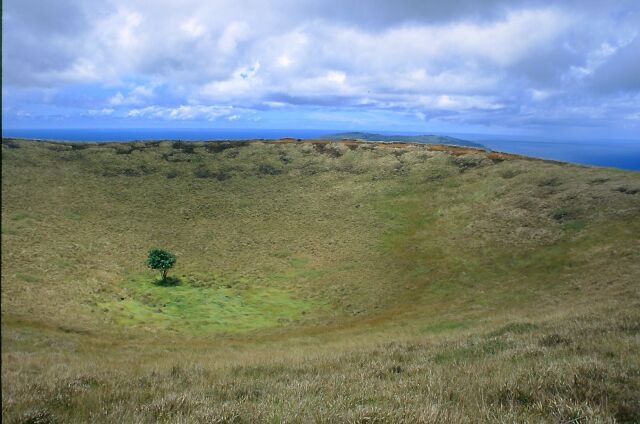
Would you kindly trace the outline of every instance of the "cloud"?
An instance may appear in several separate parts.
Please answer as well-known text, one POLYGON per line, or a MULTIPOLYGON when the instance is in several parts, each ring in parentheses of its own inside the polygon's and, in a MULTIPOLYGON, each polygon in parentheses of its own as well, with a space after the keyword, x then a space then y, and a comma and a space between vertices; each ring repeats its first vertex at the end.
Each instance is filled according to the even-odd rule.
POLYGON ((180 24, 180 27, 184 32, 186 34, 190 37, 194 38, 198 38, 206 33, 206 27, 201 23, 197 17, 192 17, 180 24))
POLYGON ((109 99, 109 104, 114 106, 118 106, 126 102, 126 100, 124 96, 121 92, 117 92, 116 94, 109 99))
POLYGON ((30 0, 11 0, 4 2, 3 99, 15 110, 47 110, 64 116, 75 113, 71 103, 80 101, 85 111, 114 110, 111 114, 129 119, 206 120, 258 118, 269 111, 299 111, 299 116, 325 123, 322 117, 352 114, 341 121, 371 125, 385 113, 392 119, 408 117, 424 126, 437 121, 465 125, 511 125, 540 127, 542 122, 576 124, 580 116, 613 126, 629 121, 636 126, 637 99, 640 88, 640 5, 633 1, 570 0, 554 3, 539 0, 435 1, 333 1, 186 1, 109 0, 98 5, 77 0, 61 0, 55 3, 30 0), (45 98, 33 92, 56 91, 56 95, 45 98))
POLYGON ((135 118, 146 118, 174 120, 195 120, 197 119, 209 121, 213 121, 225 117, 230 120, 236 120, 240 119, 241 115, 235 112, 242 112, 231 106, 216 106, 194 105, 181 105, 173 108, 152 105, 143 108, 133 109, 128 112, 127 116, 135 118))
POLYGON ((636 36, 629 42, 619 47, 615 47, 607 46, 606 56, 596 64, 595 69, 590 70, 588 82, 593 88, 599 92, 640 92, 640 36, 636 36))
POLYGON ((132 84, 128 87, 129 91, 126 96, 120 91, 119 91, 109 98, 108 103, 111 106, 134 105, 142 104, 148 101, 152 101, 155 96, 155 90, 158 86, 153 83, 146 85, 138 85, 132 84))
POLYGON ((93 109, 88 110, 88 114, 91 116, 107 116, 113 114, 114 110, 113 108, 104 108, 99 110, 93 109))

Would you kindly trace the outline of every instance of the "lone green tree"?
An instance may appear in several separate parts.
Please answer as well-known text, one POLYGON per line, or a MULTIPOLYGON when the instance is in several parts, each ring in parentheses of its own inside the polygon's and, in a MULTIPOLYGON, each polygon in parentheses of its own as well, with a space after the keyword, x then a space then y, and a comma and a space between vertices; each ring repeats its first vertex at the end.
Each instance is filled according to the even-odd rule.
POLYGON ((172 268, 175 264, 177 259, 176 256, 166 250, 154 248, 148 251, 148 257, 145 263, 149 268, 160 271, 162 279, 162 281, 166 281, 167 274, 168 270, 172 268))

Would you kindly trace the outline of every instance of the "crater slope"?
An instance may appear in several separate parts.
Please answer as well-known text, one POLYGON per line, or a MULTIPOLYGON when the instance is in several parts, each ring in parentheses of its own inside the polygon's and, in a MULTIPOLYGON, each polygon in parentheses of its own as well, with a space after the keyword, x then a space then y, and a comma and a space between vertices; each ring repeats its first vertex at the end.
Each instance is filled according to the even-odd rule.
POLYGON ((193 142, 72 143, 2 139, 2 295, 3 418, 14 422, 95 421, 158 422, 252 422, 256 421, 447 422, 593 419, 626 422, 640 419, 640 361, 638 357, 640 254, 640 173, 579 166, 463 147, 394 143, 295 139, 193 142), (143 264, 148 248, 163 247, 178 255, 171 285, 160 285, 143 264))

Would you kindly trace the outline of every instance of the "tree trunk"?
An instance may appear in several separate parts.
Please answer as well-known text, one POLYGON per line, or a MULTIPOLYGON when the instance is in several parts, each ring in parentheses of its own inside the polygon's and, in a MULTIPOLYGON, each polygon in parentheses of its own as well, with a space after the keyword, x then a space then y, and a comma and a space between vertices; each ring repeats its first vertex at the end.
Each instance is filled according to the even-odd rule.
POLYGON ((167 274, 168 270, 167 269, 163 269, 162 272, 162 281, 166 281, 167 274))

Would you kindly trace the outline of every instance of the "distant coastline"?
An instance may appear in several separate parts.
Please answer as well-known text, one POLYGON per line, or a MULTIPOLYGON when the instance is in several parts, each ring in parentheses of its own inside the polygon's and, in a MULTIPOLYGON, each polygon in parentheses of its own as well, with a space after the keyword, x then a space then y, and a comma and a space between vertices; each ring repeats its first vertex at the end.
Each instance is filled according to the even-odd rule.
POLYGON ((343 133, 330 134, 322 137, 326 139, 336 140, 351 139, 369 141, 396 142, 424 143, 429 144, 434 144, 453 145, 465 147, 470 147, 484 149, 488 148, 480 143, 448 136, 432 135, 390 135, 365 132, 345 132, 343 133))
POLYGON ((218 129, 180 129, 154 128, 152 129, 3 129, 1 136, 11 138, 40 139, 67 141, 116 141, 155 140, 162 139, 192 141, 215 140, 238 140, 284 138, 288 137, 299 138, 329 138, 333 139, 356 138, 372 140, 376 138, 380 141, 404 141, 421 142, 420 138, 433 137, 429 142, 439 144, 456 144, 462 141, 476 145, 467 144, 468 147, 475 147, 545 159, 556 160, 579 164, 618 168, 629 170, 640 171, 640 140, 636 141, 605 140, 601 141, 539 141, 483 137, 473 137, 473 141, 439 135, 429 136, 415 134, 397 135, 390 133, 341 132, 336 130, 300 129, 248 129, 240 130, 218 129))

